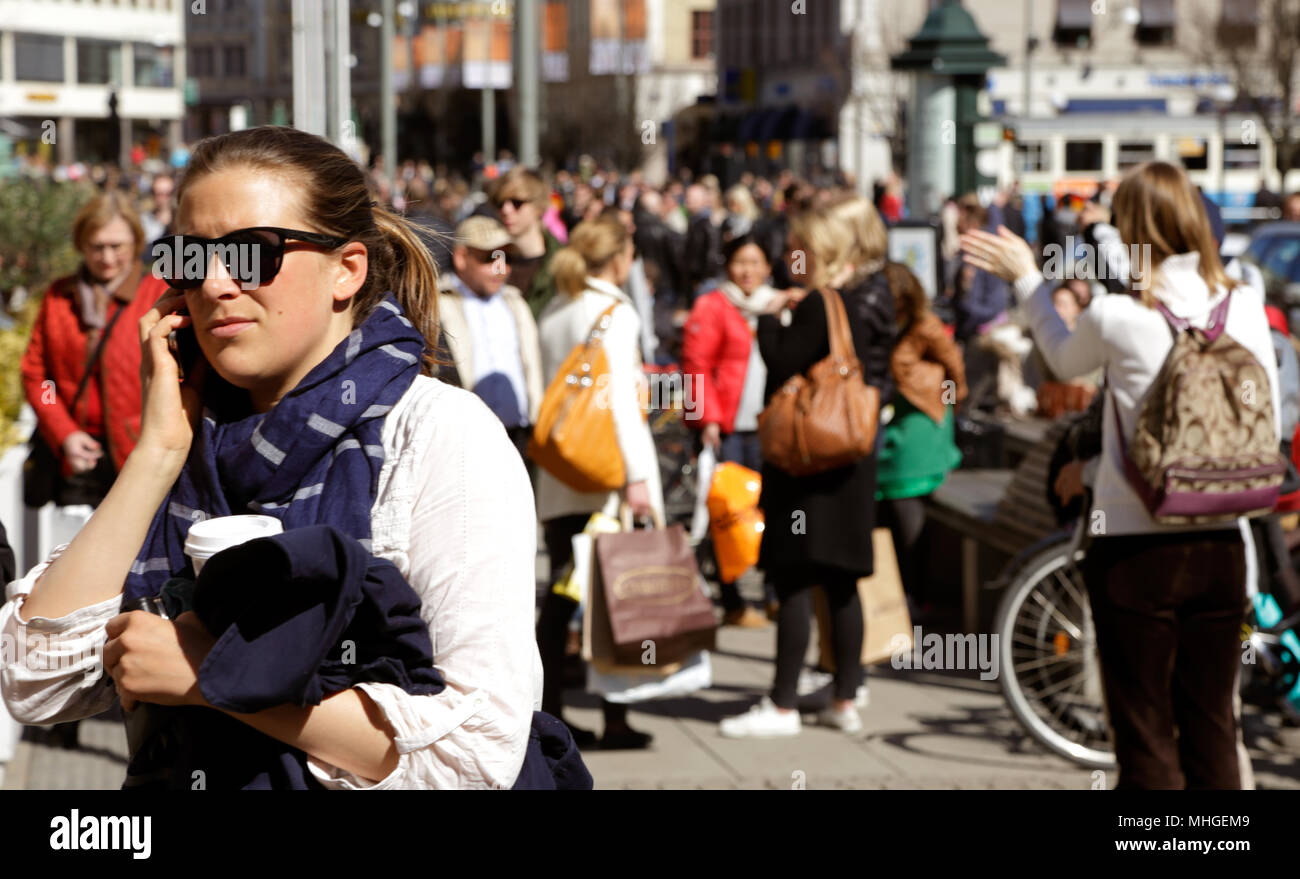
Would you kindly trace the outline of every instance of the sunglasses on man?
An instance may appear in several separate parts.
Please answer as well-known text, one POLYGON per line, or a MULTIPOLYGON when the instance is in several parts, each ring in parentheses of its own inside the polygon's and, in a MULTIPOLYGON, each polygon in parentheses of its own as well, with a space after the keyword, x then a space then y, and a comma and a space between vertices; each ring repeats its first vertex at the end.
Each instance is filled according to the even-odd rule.
POLYGON ((330 250, 340 247, 351 239, 320 233, 276 227, 251 227, 233 231, 218 238, 206 238, 195 235, 175 235, 161 238, 154 242, 151 255, 154 260, 154 274, 175 289, 188 290, 200 287, 208 275, 214 256, 220 259, 233 279, 247 290, 270 282, 279 272, 289 242, 300 242, 330 250))
POLYGON ((513 198, 504 199, 497 203, 498 209, 504 208, 504 206, 509 205, 516 211, 520 210, 531 202, 527 199, 513 198))

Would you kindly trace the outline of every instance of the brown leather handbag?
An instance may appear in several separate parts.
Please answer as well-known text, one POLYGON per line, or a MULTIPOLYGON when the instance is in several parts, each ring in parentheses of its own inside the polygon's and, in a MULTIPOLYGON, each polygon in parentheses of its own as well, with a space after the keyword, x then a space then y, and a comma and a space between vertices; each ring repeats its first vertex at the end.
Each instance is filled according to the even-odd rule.
POLYGON ((810 475, 845 466, 870 454, 874 450, 879 412, 879 390, 864 382, 860 362, 855 354, 846 313, 839 293, 827 287, 819 291, 824 301, 827 319, 830 354, 809 368, 806 374, 793 376, 776 392, 758 419, 761 450, 766 461, 794 476, 810 475))
POLYGON ((625 467, 618 441, 612 409, 609 404, 609 368, 602 338, 611 321, 616 302, 599 315, 585 341, 574 346, 548 387, 540 404, 538 418, 527 451, 529 457, 559 480, 577 491, 600 492, 622 488, 625 483, 625 467))

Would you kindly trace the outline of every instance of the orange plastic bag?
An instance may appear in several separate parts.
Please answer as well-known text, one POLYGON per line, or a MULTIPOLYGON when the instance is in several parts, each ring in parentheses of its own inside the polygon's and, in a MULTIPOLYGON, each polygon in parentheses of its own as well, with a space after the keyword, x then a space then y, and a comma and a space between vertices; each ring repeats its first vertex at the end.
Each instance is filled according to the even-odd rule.
POLYGON ((761 475, 736 463, 722 462, 715 468, 708 497, 711 536, 722 582, 734 582, 758 561, 764 518, 758 504, 761 487, 761 475))

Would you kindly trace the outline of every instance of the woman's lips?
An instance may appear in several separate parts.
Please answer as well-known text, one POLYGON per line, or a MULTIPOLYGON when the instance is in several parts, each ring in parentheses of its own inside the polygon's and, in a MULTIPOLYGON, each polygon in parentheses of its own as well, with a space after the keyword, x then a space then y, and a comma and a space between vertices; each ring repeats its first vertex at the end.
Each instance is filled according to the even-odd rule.
POLYGON ((211 327, 210 326, 209 331, 212 335, 223 338, 232 337, 240 333, 253 325, 253 321, 237 321, 211 327))

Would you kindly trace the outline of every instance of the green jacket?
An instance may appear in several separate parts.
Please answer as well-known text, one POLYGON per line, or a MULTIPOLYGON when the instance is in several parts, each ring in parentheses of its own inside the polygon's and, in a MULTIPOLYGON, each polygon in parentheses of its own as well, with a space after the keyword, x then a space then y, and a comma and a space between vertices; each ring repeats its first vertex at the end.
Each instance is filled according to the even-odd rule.
POLYGON ((564 246, 550 231, 544 228, 543 232, 545 244, 545 249, 542 262, 529 287, 523 294, 536 320, 555 293, 555 286, 551 267, 551 263, 555 253, 564 246))

